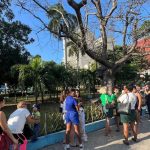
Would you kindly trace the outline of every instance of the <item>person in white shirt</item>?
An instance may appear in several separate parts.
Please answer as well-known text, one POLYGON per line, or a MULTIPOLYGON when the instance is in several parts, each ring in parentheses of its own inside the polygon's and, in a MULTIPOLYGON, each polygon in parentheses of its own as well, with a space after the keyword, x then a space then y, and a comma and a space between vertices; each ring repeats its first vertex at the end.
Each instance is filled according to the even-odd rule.
POLYGON ((134 136, 135 137, 131 139, 136 142, 137 140, 136 124, 135 121, 136 123, 136 116, 135 107, 137 100, 136 96, 133 92, 132 94, 133 87, 131 86, 127 86, 124 90, 125 93, 121 95, 118 99, 118 102, 125 104, 130 103, 131 109, 130 113, 128 114, 126 114, 120 113, 121 122, 123 123, 123 131, 125 140, 123 140, 123 143, 127 145, 129 145, 128 139, 129 129, 129 123, 130 125, 134 136))
POLYGON ((80 131, 81 139, 86 142, 87 140, 88 142, 87 137, 87 135, 85 131, 85 115, 84 108, 82 102, 81 102, 77 105, 79 105, 79 121, 80 121, 79 125, 80 131))
POLYGON ((10 116, 7 123, 8 123, 8 126, 11 131, 16 139, 19 139, 19 143, 22 144, 25 142, 23 141, 27 141, 25 135, 24 137, 23 132, 24 126, 27 120, 28 123, 34 123, 32 124, 36 123, 36 120, 32 119, 29 111, 28 111, 26 102, 22 101, 20 102, 19 102, 17 106, 17 110, 14 111, 10 116))

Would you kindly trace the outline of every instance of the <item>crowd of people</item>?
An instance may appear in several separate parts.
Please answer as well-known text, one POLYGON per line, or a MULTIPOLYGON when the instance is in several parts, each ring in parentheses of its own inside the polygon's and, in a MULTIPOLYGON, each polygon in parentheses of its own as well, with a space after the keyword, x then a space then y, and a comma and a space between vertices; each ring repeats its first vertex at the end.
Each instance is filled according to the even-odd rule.
POLYGON ((31 129, 29 127, 26 123, 30 123, 34 125, 33 129, 33 133, 31 139, 31 141, 35 141, 39 135, 40 129, 40 114, 39 110, 38 105, 33 105, 33 111, 32 116, 30 113, 28 109, 27 108, 27 103, 24 101, 22 101, 17 104, 17 108, 9 117, 8 122, 6 119, 5 113, 1 110, 2 106, 3 108, 5 104, 5 101, 3 97, 0 97, 0 146, 0 150, 26 150, 27 142, 27 136, 25 136, 30 134, 28 133, 31 129), (26 130, 24 133, 23 130, 26 130), (30 129, 25 129, 28 128, 30 129))
MULTIPOLYGON (((112 136, 111 128, 110 123, 110 119, 114 116, 116 123, 116 132, 120 132, 121 128, 120 129, 120 124, 124 125, 123 126, 123 135, 124 139, 123 142, 125 145, 129 145, 129 139, 128 141, 129 133, 129 128, 133 132, 133 136, 132 140, 137 143, 138 138, 139 128, 139 124, 141 121, 142 106, 146 105, 148 110, 149 118, 150 120, 150 87, 147 85, 141 89, 140 86, 127 85, 122 88, 115 87, 112 93, 108 92, 108 87, 105 86, 100 88, 98 91, 100 95, 99 100, 106 118, 105 131, 105 136, 112 136)), ((40 109, 39 105, 35 104, 33 106, 33 111, 31 115, 28 109, 27 110, 27 105, 25 101, 22 101, 17 104, 17 108, 9 117, 7 122, 5 114, 1 109, 5 104, 4 98, 0 96, 0 150, 26 150, 27 142, 26 136, 23 132, 27 123, 33 124, 33 136, 31 137, 31 141, 35 141, 39 135, 40 131, 40 109)), ((84 144, 88 139, 87 135, 85 131, 85 117, 84 104, 83 100, 80 95, 80 91, 76 89, 66 90, 62 91, 60 98, 60 111, 62 115, 66 129, 64 138, 65 150, 69 150, 71 146, 79 146, 80 150, 84 149, 84 144)))
POLYGON ((138 139, 137 138, 139 132, 139 123, 141 122, 142 106, 147 106, 148 113, 149 115, 149 120, 150 118, 150 89, 148 85, 147 85, 142 88, 140 86, 136 85, 127 85, 129 86, 124 86, 121 92, 119 92, 119 88, 117 87, 115 87, 113 93, 109 93, 107 87, 101 87, 99 91, 100 95, 100 101, 104 112, 106 117, 105 134, 107 136, 112 136, 111 134, 110 119, 114 116, 116 123, 116 132, 119 132, 120 130, 120 124, 123 124, 123 134, 124 138, 123 143, 127 145, 129 145, 128 137, 129 135, 129 129, 131 129, 133 133, 133 137, 132 139, 135 143, 138 139))
POLYGON ((64 140, 65 148, 65 150, 71 149, 70 148, 70 146, 74 147, 78 145, 81 150, 83 149, 83 141, 87 141, 87 136, 85 132, 85 116, 83 102, 81 97, 80 96, 80 92, 79 90, 71 89, 69 91, 67 90, 62 92, 62 94, 60 98, 60 110, 62 110, 64 122, 66 126, 66 132, 64 140), (76 137, 78 141, 75 141, 75 134, 76 136, 76 137))
MULTIPOLYGON (((114 88, 113 93, 109 93, 107 87, 105 86, 100 88, 98 91, 100 95, 99 100, 106 118, 105 133, 106 136, 112 136, 111 128, 110 123, 110 119, 114 116, 116 124, 116 132, 120 132, 121 128, 120 129, 120 124, 123 125, 123 134, 124 139, 123 142, 125 145, 129 145, 128 136, 129 138, 129 130, 133 131, 133 136, 132 140, 135 142, 139 141, 138 140, 139 126, 140 121, 141 123, 142 106, 146 105, 149 115, 149 120, 150 118, 150 89, 148 85, 144 86, 141 90, 140 86, 129 85, 127 86, 123 86, 123 89, 116 87, 114 88)), ((71 145, 72 146, 79 146, 80 149, 83 149, 84 145, 83 146, 84 141, 87 141, 87 136, 85 132, 85 116, 82 98, 81 99, 79 90, 72 89, 69 91, 63 91, 60 100, 61 106, 60 104, 60 109, 63 114, 64 123, 66 124, 66 132, 64 140, 65 146, 65 150, 69 150, 71 145), (75 143, 75 134, 78 140, 79 141, 75 143)))

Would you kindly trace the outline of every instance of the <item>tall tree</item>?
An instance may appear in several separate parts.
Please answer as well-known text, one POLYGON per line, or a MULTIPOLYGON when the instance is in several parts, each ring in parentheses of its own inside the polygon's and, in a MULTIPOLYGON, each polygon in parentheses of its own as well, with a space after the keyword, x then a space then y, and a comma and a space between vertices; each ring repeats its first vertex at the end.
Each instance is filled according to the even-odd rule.
POLYGON ((43 92, 42 82, 42 78, 43 74, 42 73, 43 65, 44 65, 42 60, 40 56, 36 55, 38 56, 36 56, 30 60, 29 64, 25 65, 27 64, 21 65, 23 64, 13 66, 12 69, 13 72, 18 71, 19 75, 18 79, 19 83, 19 84, 24 91, 29 85, 33 86, 34 90, 35 100, 37 104, 37 99, 40 91, 41 95, 42 102, 44 101, 43 92))
POLYGON ((32 40, 34 39, 29 39, 29 37, 28 37, 31 32, 31 29, 27 26, 18 21, 12 21, 14 17, 14 15, 11 9, 9 9, 10 3, 10 1, 8 0, 4 0, 0 2, 0 67, 1 65, 0 70, 1 74, 0 75, 0 83, 8 82, 12 84, 15 83, 16 79, 14 77, 12 80, 10 72, 12 66, 16 64, 24 64, 28 63, 28 60, 30 56, 30 53, 26 51, 25 45, 29 44, 34 41, 32 40))
MULTIPOLYGON (((141 6, 149 0, 136 0, 138 1, 132 0, 122 1, 118 2, 117 0, 106 0, 105 2, 100 0, 90 0, 87 5, 87 0, 81 0, 79 3, 74 0, 67 0, 70 7, 75 11, 75 15, 77 18, 78 27, 77 28, 80 33, 79 35, 76 29, 73 30, 69 25, 70 18, 68 21, 62 12, 63 11, 55 11, 55 14, 61 16, 61 22, 59 22, 59 27, 54 29, 48 27, 50 26, 46 24, 43 19, 42 19, 27 8, 23 3, 19 3, 21 7, 29 12, 41 22, 44 26, 46 28, 53 34, 58 37, 64 37, 71 40, 76 44, 79 49, 87 54, 92 58, 102 65, 104 73, 103 74, 103 78, 104 84, 109 87, 109 92, 111 93, 113 84, 115 80, 115 76, 116 74, 130 58, 137 54, 135 51, 138 37, 137 32, 138 27, 138 23, 143 17, 141 14, 141 6), (108 38, 110 35, 113 36, 114 40, 119 40, 114 38, 117 37, 119 38, 121 42, 123 56, 121 56, 117 59, 109 59, 109 53, 113 53, 111 52, 108 46, 108 38), (94 40, 89 43, 87 42, 88 36, 87 31, 96 32, 96 37, 101 37, 101 44, 97 47, 94 40), (92 29, 95 28, 95 30, 92 29)), ((41 9, 48 15, 49 13, 49 6, 44 4, 37 0, 33 0, 31 1, 41 9)), ((54 15, 50 16, 51 21, 54 15)), ((66 11, 65 11, 68 15, 70 14, 66 11)))

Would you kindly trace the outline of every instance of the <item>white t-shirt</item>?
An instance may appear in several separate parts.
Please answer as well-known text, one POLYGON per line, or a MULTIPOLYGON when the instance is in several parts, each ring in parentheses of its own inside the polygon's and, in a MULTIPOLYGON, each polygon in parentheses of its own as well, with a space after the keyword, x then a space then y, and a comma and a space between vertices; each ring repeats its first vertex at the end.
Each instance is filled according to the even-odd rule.
POLYGON ((118 99, 120 102, 125 104, 126 103, 131 103, 131 109, 135 109, 135 107, 137 100, 136 95, 130 92, 131 93, 121 95, 118 99))
POLYGON ((8 122, 8 126, 12 133, 16 134, 21 133, 23 133, 23 129, 26 122, 26 118, 30 115, 30 112, 25 108, 20 108, 18 109, 11 114, 9 118, 7 124, 8 122))
POLYGON ((64 113, 68 112, 66 110, 66 98, 63 103, 63 113, 64 113))

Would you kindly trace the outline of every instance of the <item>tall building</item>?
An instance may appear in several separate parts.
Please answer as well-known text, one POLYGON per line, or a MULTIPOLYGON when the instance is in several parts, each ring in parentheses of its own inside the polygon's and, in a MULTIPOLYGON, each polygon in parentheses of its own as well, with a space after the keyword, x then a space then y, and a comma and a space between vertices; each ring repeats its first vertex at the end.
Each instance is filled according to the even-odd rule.
MULTIPOLYGON (((70 56, 69 55, 69 50, 66 46, 66 42, 67 42, 64 38, 63 40, 63 44, 64 54, 63 61, 66 65, 66 63, 72 66, 73 68, 77 68, 78 65, 80 69, 89 69, 91 65, 91 64, 95 63, 95 60, 94 60, 86 54, 82 55, 81 51, 79 49, 79 53, 78 56, 75 54, 74 54, 70 56)), ((101 46, 102 40, 101 38, 100 38, 96 40, 94 40, 94 36, 91 34, 88 35, 87 43, 89 47, 95 49, 101 46)), ((114 41, 113 38, 108 38, 108 45, 107 43, 108 50, 113 50, 113 45, 114 41)))

